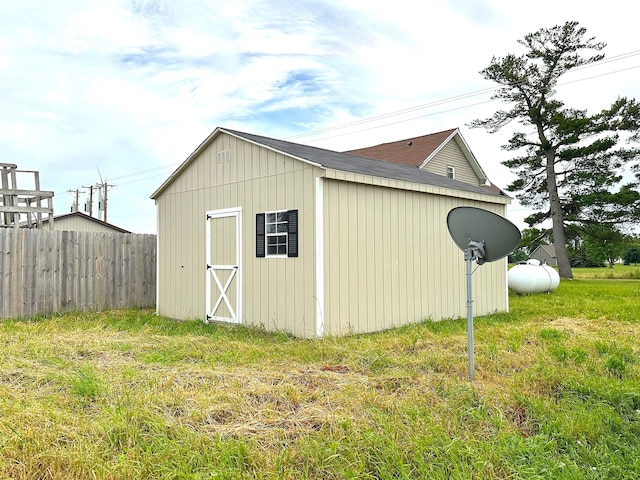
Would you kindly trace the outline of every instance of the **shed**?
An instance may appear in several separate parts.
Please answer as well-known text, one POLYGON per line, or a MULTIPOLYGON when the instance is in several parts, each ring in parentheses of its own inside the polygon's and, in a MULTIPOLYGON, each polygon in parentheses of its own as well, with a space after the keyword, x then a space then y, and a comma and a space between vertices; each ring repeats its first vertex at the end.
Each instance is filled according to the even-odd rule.
MULTIPOLYGON (((68 231, 83 231, 107 233, 132 233, 129 231, 96 218, 77 211, 71 213, 54 216, 53 229, 55 230, 68 231)), ((45 219, 42 223, 47 226, 48 220, 45 219)))
MULTIPOLYGON (((307 338, 378 331, 428 319, 462 318, 466 311, 465 269, 463 255, 447 233, 446 218, 449 211, 458 206, 475 206, 504 216, 510 199, 501 192, 406 165, 308 146, 219 127, 212 132, 151 196, 157 205, 158 237, 157 314, 178 319, 199 318, 258 326, 307 338)), ((508 309, 506 260, 483 265, 474 275, 474 312, 479 315, 508 309)))
POLYGON ((557 266, 557 259, 554 245, 539 245, 531 254, 529 258, 538 260, 542 263, 546 264, 550 266, 557 266))

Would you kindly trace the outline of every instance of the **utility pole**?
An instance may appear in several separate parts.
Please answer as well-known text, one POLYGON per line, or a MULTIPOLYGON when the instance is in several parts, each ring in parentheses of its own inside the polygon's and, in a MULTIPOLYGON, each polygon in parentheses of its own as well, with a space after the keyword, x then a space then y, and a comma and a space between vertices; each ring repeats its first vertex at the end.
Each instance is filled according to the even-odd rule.
MULTIPOLYGON (((94 212, 93 206, 94 200, 94 191, 98 191, 98 199, 97 218, 105 222, 107 221, 107 190, 114 187, 116 185, 109 184, 101 179, 100 183, 97 182, 92 185, 84 185, 81 187, 89 190, 89 198, 84 210, 92 217, 94 212), (100 212, 103 212, 101 216, 100 212)), ((79 193, 85 193, 85 191, 78 189, 74 190, 70 190, 67 192, 75 193, 75 202, 72 207, 72 211, 78 211, 79 199, 79 193)))
POLYGON ((78 189, 74 190, 68 190, 69 193, 75 193, 75 201, 73 205, 72 206, 72 212, 76 212, 78 211, 79 199, 79 194, 81 193, 85 193, 85 192, 78 189))
MULTIPOLYGON (((94 187, 95 186, 92 185, 88 186, 83 186, 83 188, 88 188, 89 190, 88 213, 89 212, 89 217, 93 217, 93 191, 94 187)), ((87 207, 85 205, 85 212, 87 211, 87 207)))
POLYGON ((109 185, 105 182, 104 185, 104 222, 107 222, 107 193, 109 185))
POLYGON ((106 183, 108 182, 104 180, 104 182, 100 184, 96 184, 96 188, 100 189, 102 196, 102 201, 99 209, 103 211, 103 216, 102 221, 107 222, 108 194, 107 193, 108 189, 114 187, 115 185, 106 183), (102 194, 103 189, 104 193, 102 194))

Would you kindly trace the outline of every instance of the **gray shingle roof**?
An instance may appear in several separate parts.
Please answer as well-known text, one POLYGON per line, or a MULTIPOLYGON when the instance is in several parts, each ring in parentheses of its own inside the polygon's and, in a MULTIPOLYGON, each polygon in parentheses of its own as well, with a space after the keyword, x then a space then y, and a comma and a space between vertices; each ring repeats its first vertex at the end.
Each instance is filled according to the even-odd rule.
POLYGON ((505 195, 483 187, 477 186, 425 171, 415 167, 380 160, 376 160, 339 152, 285 141, 237 131, 224 128, 220 130, 255 143, 268 147, 279 152, 318 164, 328 168, 362 174, 435 186, 501 197, 505 195))

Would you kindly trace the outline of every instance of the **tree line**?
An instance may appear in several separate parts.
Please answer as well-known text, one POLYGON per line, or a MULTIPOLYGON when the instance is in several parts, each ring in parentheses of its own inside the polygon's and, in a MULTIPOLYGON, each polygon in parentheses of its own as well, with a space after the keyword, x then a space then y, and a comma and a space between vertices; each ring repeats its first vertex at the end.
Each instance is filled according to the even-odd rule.
MULTIPOLYGON (((612 267, 617 263, 623 263, 627 265, 640 265, 640 235, 625 234, 615 229, 603 228, 596 232, 596 236, 582 234, 578 230, 569 228, 567 234, 567 248, 568 256, 571 267, 612 267)), ((509 257, 510 262, 515 263, 527 260, 540 245, 555 245, 553 235, 551 230, 535 228, 527 228, 522 231, 522 238, 518 247, 509 257)))

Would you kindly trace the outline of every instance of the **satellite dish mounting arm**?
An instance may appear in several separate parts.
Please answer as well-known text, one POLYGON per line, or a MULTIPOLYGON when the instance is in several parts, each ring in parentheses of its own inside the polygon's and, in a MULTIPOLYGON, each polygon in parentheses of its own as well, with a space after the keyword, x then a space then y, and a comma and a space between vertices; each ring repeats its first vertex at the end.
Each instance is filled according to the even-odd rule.
POLYGON ((477 264, 481 265, 485 263, 485 247, 484 249, 485 241, 475 241, 469 238, 469 244, 465 252, 465 261, 468 256, 470 261, 476 260, 477 264))

